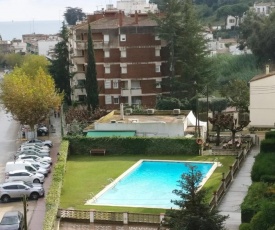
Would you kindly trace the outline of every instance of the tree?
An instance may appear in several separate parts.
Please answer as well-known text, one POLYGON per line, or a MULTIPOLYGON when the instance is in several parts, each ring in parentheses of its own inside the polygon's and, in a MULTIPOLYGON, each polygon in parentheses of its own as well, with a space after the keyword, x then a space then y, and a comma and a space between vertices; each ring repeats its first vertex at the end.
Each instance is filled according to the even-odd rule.
POLYGON ((194 82, 197 82, 197 89, 199 93, 204 88, 205 84, 212 85, 208 83, 213 82, 214 76, 212 73, 212 64, 211 59, 207 57, 208 53, 206 47, 206 41, 203 34, 203 28, 199 22, 191 0, 168 0, 166 5, 164 17, 159 18, 154 17, 159 27, 157 31, 159 37, 167 41, 167 45, 169 49, 170 57, 169 65, 170 69, 170 86, 171 96, 181 99, 186 98, 189 100, 196 96, 196 90, 194 87, 194 82))
POLYGON ((18 120, 23 124, 28 124, 33 129, 35 124, 39 123, 45 120, 49 113, 49 109, 57 108, 60 106, 62 99, 62 95, 58 94, 55 90, 54 82, 51 76, 47 74, 41 69, 38 70, 35 76, 30 76, 25 73, 22 68, 16 67, 10 74, 6 75, 0 85, 0 99, 1 103, 5 106, 6 111, 11 113, 14 119, 18 120))
POLYGON ((68 30, 64 22, 63 23, 60 34, 62 40, 56 44, 55 49, 55 55, 56 55, 54 60, 51 60, 51 64, 49 68, 49 72, 53 77, 55 81, 56 86, 59 90, 60 92, 64 92, 64 98, 67 104, 71 106, 71 88, 70 83, 71 75, 69 69, 70 65, 69 60, 69 52, 67 44, 68 42, 68 30))
POLYGON ((212 118, 209 117, 208 119, 211 124, 212 124, 216 131, 217 135, 216 142, 216 146, 219 146, 220 142, 220 133, 221 129, 225 127, 225 115, 220 113, 215 114, 212 118))
POLYGON ((224 128, 225 128, 230 130, 232 134, 231 139, 232 137, 232 145, 235 149, 235 137, 237 132, 240 132, 251 122, 247 120, 244 120, 237 122, 237 118, 236 120, 232 115, 228 114, 226 115, 224 115, 224 120, 223 118, 224 124, 223 123, 224 128))
POLYGON ((206 201, 206 194, 207 190, 201 187, 200 182, 202 181, 203 177, 200 171, 199 172, 195 166, 189 166, 189 173, 182 174, 181 178, 178 182, 181 189, 176 189, 172 192, 181 198, 180 200, 174 200, 171 202, 178 206, 179 206, 179 210, 173 209, 166 211, 166 220, 170 229, 173 230, 210 230, 224 230, 224 222, 228 217, 219 214, 217 210, 213 209, 212 211, 209 205, 206 201))
POLYGON ((275 61, 275 53, 273 52, 275 48, 275 42, 274 38, 275 34, 275 12, 272 13, 267 17, 260 15, 255 12, 249 12, 244 18, 243 22, 240 26, 240 40, 241 48, 243 49, 247 47, 252 50, 253 54, 255 54, 261 62, 266 63, 268 60, 275 61))
POLYGON ((40 68, 47 74, 49 73, 48 70, 50 63, 44 56, 42 56, 30 54, 31 55, 26 55, 24 58, 22 65, 20 66, 23 71, 24 71, 26 75, 31 76, 35 76, 37 73, 38 69, 40 69, 40 68))
POLYGON ((66 10, 64 14, 62 15, 65 17, 66 21, 68 24, 69 25, 75 25, 77 21, 82 21, 86 16, 86 14, 82 12, 82 9, 77 7, 73 8, 74 7, 66 7, 66 10))
POLYGON ((88 58, 86 76, 86 80, 85 85, 87 97, 87 103, 88 109, 90 112, 91 108, 94 112, 99 106, 98 86, 97 79, 97 75, 95 61, 92 36, 90 24, 89 23, 88 30, 88 51, 87 49, 88 54, 88 58))
POLYGON ((18 53, 13 53, 11 54, 6 54, 5 57, 6 62, 7 66, 7 67, 12 68, 14 68, 16 66, 21 66, 23 62, 24 58, 24 57, 22 54, 18 53))
POLYGON ((237 110, 242 112, 246 112, 248 111, 249 101, 249 90, 248 83, 245 81, 237 79, 233 80, 232 80, 222 86, 219 91, 220 91, 221 96, 227 98, 229 106, 236 107, 237 110))

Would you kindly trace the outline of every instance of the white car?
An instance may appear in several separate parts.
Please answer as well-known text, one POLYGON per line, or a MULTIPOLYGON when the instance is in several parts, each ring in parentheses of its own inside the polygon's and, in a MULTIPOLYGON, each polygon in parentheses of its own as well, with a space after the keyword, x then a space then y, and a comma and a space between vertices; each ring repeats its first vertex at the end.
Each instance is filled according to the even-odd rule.
POLYGON ((50 147, 43 145, 45 146, 38 145, 40 144, 32 143, 24 143, 19 147, 26 146, 34 146, 41 149, 49 150, 50 152, 50 147))
POLYGON ((23 150, 21 151, 16 153, 15 155, 16 157, 23 154, 30 155, 36 155, 42 157, 46 157, 44 156, 50 157, 50 154, 45 152, 39 152, 33 149, 29 149, 27 150, 23 150))
POLYGON ((36 139, 32 139, 25 142, 26 143, 35 143, 41 146, 48 146, 50 149, 53 145, 51 140, 42 140, 36 139))
POLYGON ((43 162, 47 163, 51 165, 52 163, 52 158, 50 157, 40 157, 36 155, 29 155, 21 154, 23 155, 19 155, 17 158, 19 161, 19 159, 21 160, 32 159, 38 162, 43 162))
POLYGON ((43 174, 37 173, 32 173, 26 170, 15 170, 13 171, 7 172, 5 176, 5 182, 19 181, 23 181, 27 183, 43 183, 45 178, 43 174))
MULTIPOLYGON (((33 166, 37 168, 38 167, 40 167, 46 170, 48 174, 49 173, 51 172, 51 165, 49 163, 43 162, 39 162, 33 159, 29 159, 31 158, 27 159, 24 159, 24 161, 30 162, 33 166)), ((20 162, 22 159, 19 159, 20 162)))
POLYGON ((40 147, 32 146, 25 145, 24 147, 24 145, 20 147, 17 152, 20 152, 24 150, 36 150, 37 152, 50 153, 50 150, 49 149, 45 149, 40 147))

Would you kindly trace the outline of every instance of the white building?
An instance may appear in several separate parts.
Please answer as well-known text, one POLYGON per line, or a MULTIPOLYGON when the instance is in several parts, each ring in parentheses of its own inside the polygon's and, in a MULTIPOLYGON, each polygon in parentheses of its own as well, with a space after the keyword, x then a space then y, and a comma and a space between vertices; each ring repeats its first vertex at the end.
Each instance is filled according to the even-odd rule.
POLYGON ((126 15, 133 14, 134 14, 136 10, 139 13, 145 13, 150 12, 154 13, 158 12, 158 9, 156 4, 147 3, 146 0, 119 0, 121 1, 117 1, 117 9, 120 10, 124 11, 126 15))
POLYGON ((260 2, 258 3, 254 3, 254 6, 253 7, 257 14, 261 14, 267 16, 271 13, 275 6, 275 3, 273 2, 260 2))
POLYGON ((275 105, 274 101, 275 93, 275 72, 269 72, 269 65, 266 68, 266 73, 264 74, 253 77, 250 82, 250 119, 251 121, 250 126, 257 127, 275 127, 275 105))
POLYGON ((38 54, 41 55, 48 57, 51 52, 55 47, 55 45, 60 41, 56 40, 42 40, 38 41, 38 54))
POLYGON ((228 15, 226 21, 225 29, 226 28, 227 29, 231 29, 235 27, 238 27, 239 25, 239 18, 237 15, 236 17, 234 16, 228 15))
POLYGON ((27 43, 26 43, 21 40, 13 40, 11 46, 13 48, 11 48, 14 53, 26 53, 27 45, 27 43))

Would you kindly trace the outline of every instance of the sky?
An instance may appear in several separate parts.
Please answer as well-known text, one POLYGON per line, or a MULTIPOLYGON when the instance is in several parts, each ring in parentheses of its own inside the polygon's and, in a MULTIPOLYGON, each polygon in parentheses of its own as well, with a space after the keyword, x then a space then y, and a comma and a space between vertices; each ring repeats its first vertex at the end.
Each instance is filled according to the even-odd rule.
POLYGON ((52 0, 0 0, 0 21, 23 21, 46 20, 59 20, 63 21, 64 19, 63 15, 66 10, 66 7, 70 7, 74 8, 76 7, 81 8, 84 13, 91 13, 102 8, 106 8, 106 4, 113 4, 116 8, 116 0, 52 0))

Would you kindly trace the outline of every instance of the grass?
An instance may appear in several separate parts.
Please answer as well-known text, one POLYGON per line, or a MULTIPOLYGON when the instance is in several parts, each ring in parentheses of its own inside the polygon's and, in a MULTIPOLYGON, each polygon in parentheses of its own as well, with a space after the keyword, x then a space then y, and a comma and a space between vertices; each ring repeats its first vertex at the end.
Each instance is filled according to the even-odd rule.
POLYGON ((72 208, 82 210, 86 210, 95 209, 101 211, 134 212, 135 213, 162 213, 166 211, 162 209, 143 208, 123 207, 102 206, 84 205, 86 201, 90 199, 105 187, 109 183, 108 178, 116 178, 133 165, 140 159, 178 160, 201 161, 209 161, 213 162, 216 158, 221 162, 223 166, 216 169, 205 185, 205 187, 209 189, 208 199, 212 198, 212 193, 216 190, 221 182, 222 177, 222 173, 228 173, 230 167, 236 158, 232 156, 219 156, 218 158, 215 156, 150 156, 106 156, 102 157, 94 156, 85 156, 75 155, 68 157, 65 177, 61 195, 60 208, 65 208, 63 209, 72 208))

